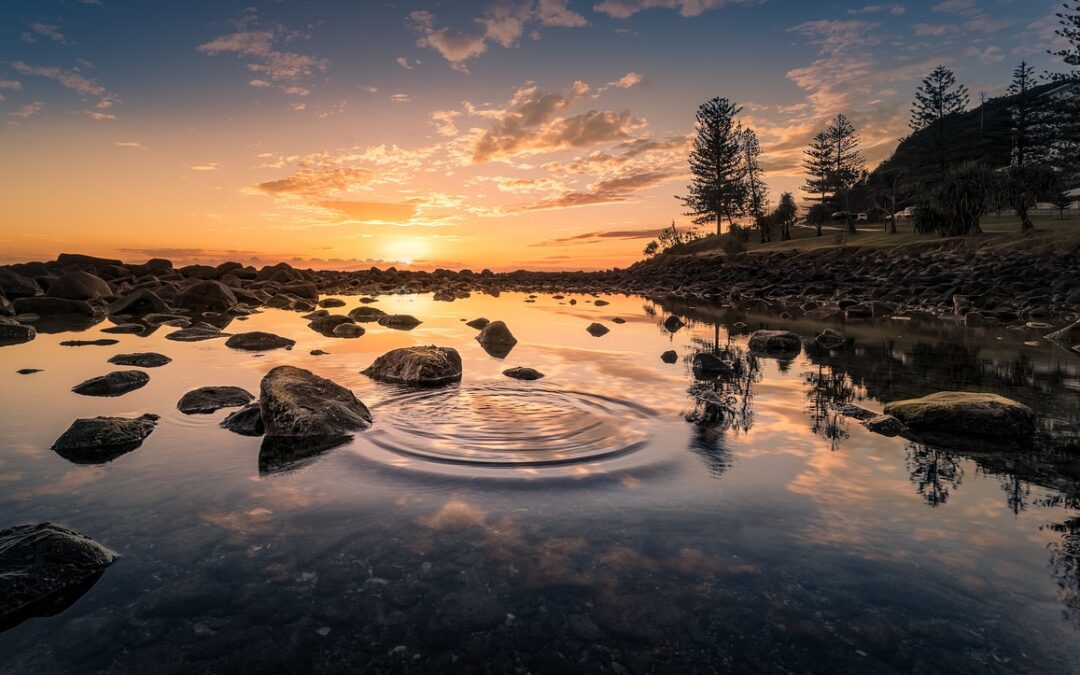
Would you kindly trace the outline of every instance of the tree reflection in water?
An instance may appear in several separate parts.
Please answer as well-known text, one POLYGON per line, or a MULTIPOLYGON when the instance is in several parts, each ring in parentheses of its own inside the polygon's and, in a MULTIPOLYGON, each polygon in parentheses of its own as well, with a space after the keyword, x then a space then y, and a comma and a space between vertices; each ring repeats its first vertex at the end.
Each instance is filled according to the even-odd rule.
POLYGON ((1065 616, 1080 626, 1080 518, 1072 518, 1061 523, 1051 523, 1041 528, 1060 534, 1062 538, 1047 545, 1050 552, 1049 564, 1058 586, 1058 597, 1064 608, 1065 616))
POLYGON ((928 506, 935 507, 946 503, 952 491, 958 489, 962 481, 963 473, 960 459, 957 455, 932 446, 912 442, 906 447, 907 457, 906 462, 911 481, 916 488, 917 493, 923 496, 928 506))
POLYGON ((840 406, 852 403, 856 398, 856 388, 850 377, 844 372, 818 365, 817 370, 806 374, 805 381, 810 385, 807 392, 808 406, 807 410, 811 421, 811 430, 827 439, 832 450, 837 450, 842 440, 849 436, 846 428, 847 418, 835 409, 840 406))

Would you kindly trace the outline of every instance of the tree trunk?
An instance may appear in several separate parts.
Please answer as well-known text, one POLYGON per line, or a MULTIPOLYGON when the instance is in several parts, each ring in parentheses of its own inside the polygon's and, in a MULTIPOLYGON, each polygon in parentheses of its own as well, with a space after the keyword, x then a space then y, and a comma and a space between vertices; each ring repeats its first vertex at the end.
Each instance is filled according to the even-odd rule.
POLYGON ((1022 226, 1022 232, 1029 232, 1034 230, 1034 226, 1033 223, 1028 215, 1028 209, 1025 205, 1017 209, 1019 215, 1020 215, 1022 226))
POLYGON ((845 194, 845 198, 846 228, 848 233, 855 233, 857 232, 854 219, 853 219, 851 211, 851 206, 850 191, 845 194))

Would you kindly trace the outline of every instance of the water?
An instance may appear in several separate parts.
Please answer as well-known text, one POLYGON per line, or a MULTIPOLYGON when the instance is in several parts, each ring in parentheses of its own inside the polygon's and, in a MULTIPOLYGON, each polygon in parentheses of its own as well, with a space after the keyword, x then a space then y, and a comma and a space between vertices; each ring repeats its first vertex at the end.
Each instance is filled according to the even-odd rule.
POLYGON ((100 328, 40 335, 31 343, 0 348, 0 526, 49 520, 88 534, 123 555, 69 610, 0 632, 0 670, 6 672, 209 671, 711 672, 721 670, 800 672, 1080 672, 1080 447, 1080 358, 1024 332, 889 320, 837 326, 856 341, 849 350, 807 350, 791 361, 757 357, 745 351, 747 329, 790 328, 810 338, 826 325, 613 295, 608 306, 508 293, 443 303, 419 296, 382 297, 376 307, 424 320, 414 331, 396 331, 366 323, 369 333, 353 341, 322 337, 295 314, 272 309, 230 325, 228 331, 266 330, 298 340, 294 350, 253 354, 227 349, 221 340, 185 344, 165 340, 166 327, 146 337, 119 335, 117 346, 63 347, 61 340, 105 337, 100 328), (262 374, 278 364, 300 365, 350 388, 372 409, 377 423, 348 444, 280 456, 217 426, 228 411, 187 417, 174 408, 182 393, 202 385, 238 385, 256 393, 262 374), (987 389, 1024 401, 1041 415, 1037 449, 1017 451, 993 440, 970 447, 930 447, 876 435, 832 411, 846 401, 879 411, 884 402, 944 389, 987 389), (77 416, 162 414, 161 424, 140 448, 102 465, 73 465, 48 448, 77 416), (398 346, 431 343, 458 348, 465 363, 461 385, 424 391, 377 383, 358 373, 379 354, 398 346), (174 360, 151 370, 148 386, 118 398, 82 397, 71 386, 111 370, 109 355, 155 350, 174 360), (504 360, 487 355, 463 321, 480 316, 505 320, 520 342, 504 360), (699 350, 720 350, 738 366, 720 381, 695 382, 689 360, 699 350), (514 364, 535 367, 547 376, 531 383, 500 374, 514 364), (671 312, 690 322, 673 335, 660 326, 671 312), (594 320, 613 329, 598 339, 584 330, 594 320), (668 348, 680 354, 674 365, 658 358, 668 348))

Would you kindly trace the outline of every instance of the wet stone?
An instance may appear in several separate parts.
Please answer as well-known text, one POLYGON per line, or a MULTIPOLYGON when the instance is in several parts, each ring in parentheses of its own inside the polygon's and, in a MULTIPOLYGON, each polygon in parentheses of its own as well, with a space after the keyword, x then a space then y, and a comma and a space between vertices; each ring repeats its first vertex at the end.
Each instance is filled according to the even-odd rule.
POLYGON ((177 404, 177 409, 186 414, 209 414, 223 408, 244 406, 254 400, 254 396, 242 388, 233 386, 204 386, 186 393, 177 404))
POLYGON ((109 357, 108 362, 115 365, 145 368, 152 368, 164 366, 171 362, 171 358, 161 354, 153 352, 139 352, 135 353, 119 354, 109 357))
POLYGON ((87 396, 113 397, 120 396, 145 386, 149 381, 149 374, 139 370, 127 370, 123 371, 116 371, 86 380, 72 388, 73 392, 87 396))

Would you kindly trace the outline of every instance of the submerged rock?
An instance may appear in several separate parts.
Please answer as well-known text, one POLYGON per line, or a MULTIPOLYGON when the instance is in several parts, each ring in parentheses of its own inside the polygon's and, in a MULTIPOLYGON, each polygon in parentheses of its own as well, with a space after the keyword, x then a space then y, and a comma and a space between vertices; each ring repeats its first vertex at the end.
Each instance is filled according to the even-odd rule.
POLYGON ((264 351, 280 348, 291 349, 296 341, 270 333, 261 331, 253 331, 233 335, 225 342, 226 346, 234 349, 250 351, 264 351))
POLYGON ((838 349, 848 343, 848 338, 839 332, 830 328, 825 328, 814 340, 820 345, 828 349, 838 349))
POLYGON ((668 350, 663 352, 660 357, 663 362, 667 364, 675 364, 678 360, 678 353, 674 350, 668 350))
POLYGON ((183 414, 209 414, 223 408, 245 406, 254 400, 254 396, 242 388, 234 386, 204 386, 186 393, 178 402, 177 407, 183 414))
POLYGON ((43 372, 42 369, 32 368, 23 368, 16 371, 17 374, 22 375, 27 375, 34 374, 39 372, 43 372))
POLYGON ((148 374, 139 370, 116 371, 89 379, 73 387, 72 391, 78 394, 89 396, 114 397, 122 395, 140 388, 146 385, 150 379, 148 374))
POLYGON ((56 615, 69 607, 93 585, 107 567, 119 557, 117 553, 78 533, 47 522, 34 525, 24 525, 0 530, 0 632, 32 617, 56 615))
POLYGON ((536 380, 544 377, 544 374, 539 371, 529 367, 522 367, 514 367, 503 371, 503 375, 514 379, 525 380, 536 380))
POLYGON ((306 370, 290 366, 277 366, 263 378, 260 388, 260 415, 266 436, 303 437, 326 437, 347 435, 351 432, 368 428, 372 422, 371 412, 350 390, 306 370))
POLYGON ((920 398, 897 401, 884 405, 884 413, 895 417, 916 432, 936 432, 946 434, 960 434, 986 436, 1025 436, 1035 433, 1035 415, 1030 408, 1020 403, 996 394, 972 392, 939 392, 920 398))
POLYGON ((421 321, 410 315, 386 315, 378 319, 378 324, 392 329, 405 330, 410 330, 421 324, 421 321))
POLYGON ((802 345, 800 337, 793 332, 781 330, 757 330, 752 333, 749 339, 748 346, 754 352, 772 355, 795 356, 801 352, 802 345))
POLYGON ((193 342, 227 337, 231 334, 223 332, 215 326, 202 322, 200 322, 165 335, 165 338, 170 340, 184 342, 193 342))
POLYGON ((74 463, 82 464, 107 462, 140 446, 145 439, 153 432, 159 418, 156 414, 145 414, 137 418, 109 417, 79 418, 57 440, 52 447, 56 453, 74 463))
POLYGON ((439 385, 460 381, 462 374, 462 363, 459 353, 454 349, 430 345, 399 348, 378 357, 371 366, 361 372, 376 380, 416 385, 439 385))
POLYGON ((142 352, 138 353, 118 354, 108 359, 109 363, 116 365, 135 367, 148 368, 160 367, 172 362, 171 358, 161 354, 152 352, 142 352))
POLYGON ((706 352, 699 352, 694 355, 692 363, 693 372, 696 379, 714 379, 718 377, 733 372, 734 366, 731 361, 720 358, 718 355, 706 352))
POLYGON ((604 335, 611 330, 601 324, 594 322, 589 325, 586 329, 591 335, 595 337, 599 337, 604 335))
POLYGON ((111 346, 119 343, 119 340, 111 338, 98 338, 100 339, 86 340, 71 340, 63 341, 59 343, 62 346, 78 347, 85 346, 111 346))
POLYGON ((354 321, 363 323, 379 321, 383 317, 387 316, 386 312, 374 307, 363 306, 352 309, 347 316, 354 321))
POLYGON ((140 334, 148 331, 148 327, 142 324, 136 323, 119 323, 108 327, 102 328, 100 332, 111 334, 140 334))

